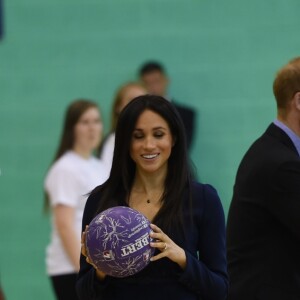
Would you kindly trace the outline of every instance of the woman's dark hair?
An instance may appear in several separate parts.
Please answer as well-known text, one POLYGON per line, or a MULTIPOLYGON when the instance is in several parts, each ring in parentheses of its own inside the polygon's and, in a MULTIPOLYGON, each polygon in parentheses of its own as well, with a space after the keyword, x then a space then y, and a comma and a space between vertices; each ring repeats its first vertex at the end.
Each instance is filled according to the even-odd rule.
POLYGON ((140 115, 146 110, 152 111, 160 115, 168 124, 175 143, 172 149, 168 162, 168 169, 165 184, 165 188, 162 200, 162 206, 158 214, 155 218, 155 222, 165 229, 178 222, 178 216, 181 220, 183 194, 185 189, 190 183, 190 172, 188 162, 184 126, 180 117, 173 105, 162 97, 150 95, 144 95, 136 98, 129 103, 120 114, 115 134, 115 145, 111 172, 108 180, 102 185, 96 188, 94 192, 101 191, 101 201, 97 213, 113 206, 128 204, 128 200, 135 175, 135 162, 131 159, 130 152, 130 147, 135 126, 140 115))
MULTIPOLYGON (((72 102, 68 107, 65 113, 63 129, 61 134, 60 141, 53 160, 50 166, 62 156, 66 152, 72 149, 75 143, 75 127, 78 122, 80 118, 87 110, 91 108, 95 108, 99 109, 98 105, 94 102, 90 100, 83 99, 79 99, 72 102)), ((48 211, 49 205, 49 199, 47 193, 45 192, 44 212, 48 211)))

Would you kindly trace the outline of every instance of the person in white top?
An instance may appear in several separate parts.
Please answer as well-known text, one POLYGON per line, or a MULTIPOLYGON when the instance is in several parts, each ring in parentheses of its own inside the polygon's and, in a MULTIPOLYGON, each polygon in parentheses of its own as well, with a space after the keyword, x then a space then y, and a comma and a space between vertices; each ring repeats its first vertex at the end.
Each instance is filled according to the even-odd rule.
POLYGON ((104 140, 100 153, 100 157, 102 161, 106 164, 107 168, 111 168, 115 142, 115 131, 119 115, 125 106, 133 99, 139 96, 147 94, 147 92, 143 85, 137 82, 128 82, 120 87, 116 92, 112 108, 111 117, 111 129, 109 134, 104 140))
POLYGON ((70 300, 78 299, 75 290, 75 284, 79 266, 81 230, 81 225, 83 212, 88 194, 98 185, 103 183, 107 178, 109 173, 107 167, 97 158, 93 154, 94 150, 99 146, 102 136, 102 123, 99 108, 94 102, 86 100, 76 100, 70 104, 66 112, 63 131, 58 149, 53 162, 45 178, 45 205, 51 212, 51 224, 52 228, 50 245, 49 243, 46 253, 46 261, 47 273, 51 280, 54 291, 57 299, 70 300))

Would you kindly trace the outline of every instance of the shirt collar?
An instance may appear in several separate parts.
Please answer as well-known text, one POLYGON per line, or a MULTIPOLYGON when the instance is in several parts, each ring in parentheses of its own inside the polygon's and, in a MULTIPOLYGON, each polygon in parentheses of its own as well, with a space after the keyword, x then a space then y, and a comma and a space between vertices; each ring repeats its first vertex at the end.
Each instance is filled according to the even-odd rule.
POLYGON ((300 155, 300 137, 293 131, 287 126, 283 123, 276 119, 273 123, 284 131, 289 137, 292 141, 297 150, 299 157, 300 155))

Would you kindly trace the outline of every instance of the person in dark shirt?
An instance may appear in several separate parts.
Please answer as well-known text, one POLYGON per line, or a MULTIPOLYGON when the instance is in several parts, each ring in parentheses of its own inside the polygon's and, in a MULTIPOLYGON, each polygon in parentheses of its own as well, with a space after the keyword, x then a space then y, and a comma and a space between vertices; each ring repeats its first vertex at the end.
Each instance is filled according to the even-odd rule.
POLYGON ((177 111, 170 102, 159 96, 143 95, 132 100, 120 114, 116 130, 115 147, 110 177, 105 183, 94 189, 87 200, 82 223, 82 253, 80 261, 80 270, 77 282, 77 290, 80 300, 103 299, 125 300, 130 299, 183 300, 217 300, 226 299, 228 284, 225 242, 225 219, 221 202, 216 191, 212 186, 192 180, 188 164, 184 127, 177 111), (134 275, 123 278, 110 277, 94 267, 86 256, 85 239, 85 228, 97 214, 106 209, 115 206, 128 206, 144 214, 151 222, 152 231, 151 236, 155 241, 150 245, 156 249, 149 265, 134 275))
POLYGON ((158 95, 163 97, 169 100, 174 106, 177 110, 183 122, 185 130, 187 145, 188 150, 190 150, 195 136, 196 126, 196 114, 195 110, 191 107, 186 105, 180 104, 174 99, 168 95, 168 88, 170 80, 166 73, 165 69, 161 63, 154 61, 148 61, 141 66, 139 71, 139 75, 140 79, 148 91, 149 94, 158 95))
POLYGON ((272 122, 260 138, 256 140, 247 152, 241 162, 237 173, 233 197, 229 211, 227 226, 228 270, 230 279, 229 300, 251 300, 255 299, 288 300, 300 300, 300 157, 300 56, 287 64, 278 72, 273 84, 273 89, 277 105, 277 119, 272 122))

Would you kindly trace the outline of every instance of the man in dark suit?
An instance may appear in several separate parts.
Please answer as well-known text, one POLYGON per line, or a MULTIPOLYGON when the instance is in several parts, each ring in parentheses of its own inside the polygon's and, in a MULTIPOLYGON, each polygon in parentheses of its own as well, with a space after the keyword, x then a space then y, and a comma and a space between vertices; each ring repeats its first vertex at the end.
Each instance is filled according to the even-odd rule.
POLYGON ((179 104, 175 101, 168 97, 168 91, 169 79, 162 64, 154 61, 149 61, 142 65, 139 71, 139 75, 141 80, 150 94, 157 95, 161 96, 171 101, 176 108, 182 119, 185 129, 188 149, 190 149, 194 135, 195 129, 195 117, 196 113, 192 108, 185 105, 179 104))
POLYGON ((266 131, 249 149, 242 160, 237 173, 233 197, 229 211, 227 229, 228 268, 230 279, 229 300, 300 300, 300 294, 300 57, 291 61, 278 72, 273 84, 273 89, 277 104, 277 119, 268 127, 266 131))

